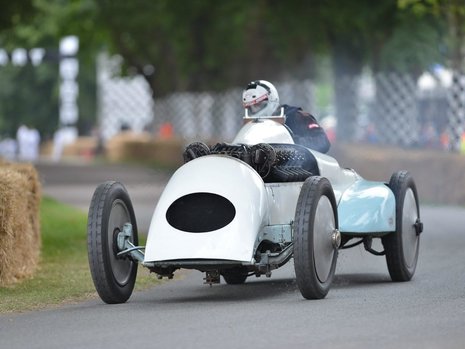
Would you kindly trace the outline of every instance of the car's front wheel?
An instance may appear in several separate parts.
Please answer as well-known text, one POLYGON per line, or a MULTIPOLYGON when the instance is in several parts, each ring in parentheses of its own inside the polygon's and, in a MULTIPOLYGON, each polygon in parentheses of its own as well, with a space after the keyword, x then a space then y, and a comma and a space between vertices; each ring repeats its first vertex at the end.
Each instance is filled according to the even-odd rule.
POLYGON ((329 181, 324 177, 314 176, 307 179, 304 183, 299 196, 297 204, 294 225, 294 263, 297 285, 303 297, 307 299, 320 299, 325 297, 329 291, 334 277, 340 241, 340 235, 338 229, 337 207, 332 187, 329 181))
POLYGON ((117 241, 118 235, 123 229, 124 224, 129 222, 132 226, 132 236, 128 238, 134 245, 138 245, 137 227, 133 208, 128 194, 122 183, 110 181, 99 185, 94 193, 88 213, 88 256, 91 274, 96 290, 103 301, 110 304, 126 302, 131 295, 135 284, 137 269, 137 263, 128 257, 117 257, 118 250, 117 241))

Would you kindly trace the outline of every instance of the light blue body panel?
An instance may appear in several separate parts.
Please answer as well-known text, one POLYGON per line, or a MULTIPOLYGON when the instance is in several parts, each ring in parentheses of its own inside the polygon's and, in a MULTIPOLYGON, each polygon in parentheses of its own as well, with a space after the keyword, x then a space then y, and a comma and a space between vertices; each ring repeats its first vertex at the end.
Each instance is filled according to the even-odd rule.
POLYGON ((391 190, 384 183, 376 181, 367 181, 357 174, 354 170, 342 168, 338 164, 337 160, 327 155, 312 151, 318 163, 320 175, 327 178, 330 182, 332 186, 338 206, 338 212, 339 232, 354 235, 367 235, 382 234, 395 231, 395 198, 391 190))
POLYGON ((362 234, 385 233, 395 231, 395 198, 393 193, 384 183, 368 181, 361 178, 344 191, 339 202, 338 207, 339 229, 341 233, 354 234, 362 234))

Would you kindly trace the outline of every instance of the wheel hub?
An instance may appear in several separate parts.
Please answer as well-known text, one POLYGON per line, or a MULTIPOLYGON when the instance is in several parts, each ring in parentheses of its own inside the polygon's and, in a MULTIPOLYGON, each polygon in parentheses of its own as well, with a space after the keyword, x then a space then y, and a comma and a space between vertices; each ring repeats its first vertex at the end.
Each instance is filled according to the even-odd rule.
POLYGON ((339 230, 338 229, 334 229, 334 230, 332 233, 331 238, 332 244, 335 249, 337 249, 340 247, 341 243, 341 234, 339 230))
POLYGON ((416 234, 417 236, 420 235, 423 231, 423 224, 420 220, 419 218, 418 218, 415 223, 414 225, 416 234))
POLYGON ((126 241, 130 241, 132 237, 132 226, 130 223, 126 223, 123 225, 123 229, 121 232, 118 227, 117 240, 117 242, 118 252, 123 250, 127 248, 126 243, 126 241))

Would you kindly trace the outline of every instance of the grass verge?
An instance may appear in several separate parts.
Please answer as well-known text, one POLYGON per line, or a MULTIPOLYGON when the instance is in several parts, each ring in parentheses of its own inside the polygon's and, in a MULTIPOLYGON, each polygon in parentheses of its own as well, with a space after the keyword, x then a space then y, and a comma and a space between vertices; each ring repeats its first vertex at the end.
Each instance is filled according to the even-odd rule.
MULTIPOLYGON (((49 198, 42 198, 40 213, 41 217, 41 225, 42 247, 39 268, 34 277, 10 287, 0 288, 0 313, 13 312, 21 312, 69 303, 97 297, 92 281, 88 264, 87 255, 86 237, 87 214, 49 198)), ((136 285, 136 290, 145 289, 155 284, 158 280, 149 274, 147 269, 139 267, 136 285)), ((143 245, 146 241, 140 241, 143 245)))

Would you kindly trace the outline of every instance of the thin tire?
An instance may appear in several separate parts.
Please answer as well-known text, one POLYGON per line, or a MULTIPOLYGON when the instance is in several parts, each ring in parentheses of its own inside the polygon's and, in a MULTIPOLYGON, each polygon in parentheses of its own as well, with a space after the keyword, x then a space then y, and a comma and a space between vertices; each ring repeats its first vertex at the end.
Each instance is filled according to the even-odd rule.
POLYGON ((137 272, 137 263, 127 257, 117 257, 118 250, 117 245, 117 235, 122 230, 125 223, 132 223, 132 236, 130 240, 134 245, 138 245, 137 227, 133 207, 125 187, 120 182, 109 181, 98 186, 94 193, 89 210, 87 232, 88 230, 88 255, 90 270, 95 287, 101 299, 108 304, 124 303, 128 300, 132 293, 135 283, 137 272))
POLYGON ((325 177, 314 176, 307 179, 304 183, 298 199, 294 224, 294 263, 297 285, 303 297, 307 299, 323 299, 329 291, 334 277, 338 253, 338 247, 334 245, 333 239, 338 227, 337 208, 333 191, 330 183, 325 177))
POLYGON ((415 272, 418 258, 420 238, 417 224, 420 224, 420 215, 417 190, 412 176, 406 171, 400 171, 393 174, 390 179, 389 186, 394 194, 396 202, 396 231, 385 236, 382 240, 386 254, 386 259, 389 272, 393 281, 409 281, 413 276, 415 272))

